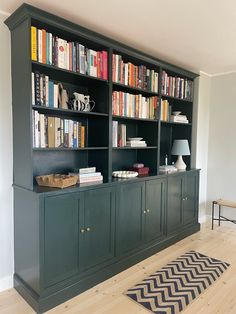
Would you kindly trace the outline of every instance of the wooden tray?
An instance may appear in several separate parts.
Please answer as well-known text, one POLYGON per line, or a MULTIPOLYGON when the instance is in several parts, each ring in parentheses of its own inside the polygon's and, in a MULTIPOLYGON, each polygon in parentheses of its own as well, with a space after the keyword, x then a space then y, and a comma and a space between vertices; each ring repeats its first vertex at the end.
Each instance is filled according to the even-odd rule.
POLYGON ((77 175, 66 175, 54 174, 50 174, 48 175, 40 176, 36 176, 36 180, 39 186, 44 186, 60 188, 64 188, 75 185, 77 183, 78 177, 77 175))

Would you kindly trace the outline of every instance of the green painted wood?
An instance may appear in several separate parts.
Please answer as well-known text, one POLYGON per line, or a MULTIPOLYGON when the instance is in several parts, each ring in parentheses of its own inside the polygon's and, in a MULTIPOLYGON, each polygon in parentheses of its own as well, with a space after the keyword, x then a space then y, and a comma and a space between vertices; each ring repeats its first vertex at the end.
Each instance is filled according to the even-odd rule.
POLYGON ((182 209, 184 181, 184 176, 183 174, 179 174, 177 175, 168 177, 168 184, 167 205, 167 233, 168 235, 177 231, 181 228, 182 222, 182 209))
POLYGON ((117 253, 118 255, 122 255, 128 253, 142 244, 142 234, 144 217, 145 199, 145 185, 143 181, 139 183, 125 183, 117 188, 116 200, 117 204, 117 214, 116 221, 117 239, 116 238, 117 253))
POLYGON ((84 217, 85 215, 84 228, 85 232, 80 234, 80 238, 83 238, 83 246, 80 252, 80 270, 85 271, 92 267, 97 266, 101 264, 114 257, 114 233, 115 211, 115 198, 114 189, 110 188, 103 188, 85 192, 85 198, 84 217))
POLYGON ((164 231, 164 215, 165 203, 166 183, 166 179, 159 179, 147 181, 145 186, 146 192, 146 197, 145 212, 146 210, 145 219, 145 226, 144 237, 146 241, 149 241, 157 239, 163 235, 164 231))
POLYGON ((77 193, 67 194, 53 197, 55 196, 45 198, 44 221, 44 226, 43 230, 44 238, 44 259, 43 263, 44 285, 46 287, 66 279, 77 274, 79 270, 79 254, 78 256, 79 248, 79 218, 83 221, 83 196, 77 193))
POLYGON ((198 201, 197 203, 198 197, 197 198, 198 192, 198 172, 193 172, 195 173, 186 173, 185 176, 185 182, 184 186, 185 190, 184 195, 185 200, 183 202, 183 223, 185 224, 193 222, 199 217, 197 217, 198 211, 198 201))

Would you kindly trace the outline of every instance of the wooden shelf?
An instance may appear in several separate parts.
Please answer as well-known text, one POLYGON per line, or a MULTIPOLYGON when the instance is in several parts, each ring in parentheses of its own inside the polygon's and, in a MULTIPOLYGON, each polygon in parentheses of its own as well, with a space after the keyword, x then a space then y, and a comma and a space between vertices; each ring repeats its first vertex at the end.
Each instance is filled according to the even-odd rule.
POLYGON ((133 92, 139 92, 140 94, 144 94, 151 97, 152 96, 158 96, 158 93, 154 92, 144 89, 134 87, 127 85, 121 83, 113 82, 113 91, 116 87, 118 88, 124 90, 122 91, 126 90, 128 93, 130 90, 131 94, 133 90, 133 92))
POLYGON ((121 116, 113 115, 112 117, 113 119, 124 120, 132 120, 136 121, 149 122, 153 122, 157 123, 158 121, 159 120, 151 119, 139 118, 131 117, 121 116))
POLYGON ((157 149, 157 146, 153 146, 141 147, 129 147, 126 146, 122 147, 113 147, 113 150, 125 150, 140 149, 157 149))
POLYGON ((75 116, 73 117, 83 116, 106 117, 108 117, 108 114, 104 113, 95 112, 91 111, 91 112, 80 111, 70 110, 68 109, 54 108, 43 106, 39 106, 33 105, 32 108, 33 110, 37 110, 43 113, 50 114, 57 114, 75 116))
POLYGON ((188 126, 192 126, 192 123, 185 123, 177 122, 165 121, 161 121, 161 124, 172 125, 183 125, 181 126, 185 125, 188 126))
POLYGON ((68 148, 58 147, 56 148, 33 148, 33 151, 78 151, 99 150, 106 150, 109 148, 107 147, 92 147, 76 148, 68 148))
POLYGON ((162 94, 161 97, 162 98, 173 100, 175 100, 189 103, 193 103, 193 101, 185 99, 181 99, 181 98, 171 96, 162 94))
POLYGON ((79 77, 83 79, 97 81, 101 82, 108 83, 108 80, 107 80, 100 78, 92 76, 85 74, 80 74, 82 73, 72 71, 58 67, 54 65, 45 64, 40 62, 34 61, 32 61, 32 65, 35 65, 43 68, 47 68, 49 69, 58 71, 73 75, 79 77))

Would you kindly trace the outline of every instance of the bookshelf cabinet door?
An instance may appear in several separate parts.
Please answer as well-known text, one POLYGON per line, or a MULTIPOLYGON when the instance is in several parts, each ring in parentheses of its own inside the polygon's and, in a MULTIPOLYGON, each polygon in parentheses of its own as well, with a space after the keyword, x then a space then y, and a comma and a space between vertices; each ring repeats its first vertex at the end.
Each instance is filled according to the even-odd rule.
POLYGON ((184 191, 183 192, 184 184, 184 175, 180 174, 168 177, 168 186, 167 207, 167 233, 168 235, 176 232, 181 228, 182 224, 182 207, 184 191))
POLYGON ((145 230, 144 234, 145 238, 145 241, 151 241, 156 239, 162 236, 164 231, 164 216, 165 198, 166 184, 166 180, 160 179, 155 180, 151 180, 146 182, 146 195, 145 218, 145 230))
POLYGON ((113 188, 100 188, 85 192, 85 200, 84 215, 85 219, 84 228, 85 232, 79 237, 83 237, 83 247, 81 251, 80 258, 80 270, 82 269, 84 271, 88 269, 99 265, 114 257, 114 234, 115 212, 115 196, 113 188))
POLYGON ((144 216, 145 196, 145 182, 139 183, 129 183, 120 185, 118 188, 116 200, 117 200, 117 217, 116 221, 117 225, 117 251, 118 255, 122 255, 128 253, 142 244, 142 240, 143 220, 144 216))
POLYGON ((198 172, 190 172, 185 174, 185 192, 183 204, 183 223, 186 224, 193 222, 197 220, 198 206, 198 172))
POLYGON ((47 197, 45 198, 44 221, 44 230, 43 234, 44 248, 44 261, 43 265, 44 273, 44 285, 47 287, 56 283, 64 280, 77 274, 78 270, 78 251, 79 247, 78 243, 79 227, 78 220, 79 222, 79 214, 83 206, 81 202, 83 200, 75 193, 71 193, 55 196, 47 197))

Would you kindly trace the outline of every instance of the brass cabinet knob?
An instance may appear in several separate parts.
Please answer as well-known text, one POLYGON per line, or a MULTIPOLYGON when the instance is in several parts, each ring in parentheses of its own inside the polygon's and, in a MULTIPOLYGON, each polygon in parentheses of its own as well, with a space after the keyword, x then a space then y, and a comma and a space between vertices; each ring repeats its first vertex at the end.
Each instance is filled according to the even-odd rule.
POLYGON ((147 211, 145 210, 143 212, 145 215, 147 211))
POLYGON ((80 230, 81 233, 84 233, 85 231, 84 227, 83 229, 82 227, 80 230))
POLYGON ((151 211, 148 209, 145 211, 148 213, 151 211))
POLYGON ((87 227, 86 230, 88 232, 90 232, 91 228, 90 230, 90 227, 87 227))

